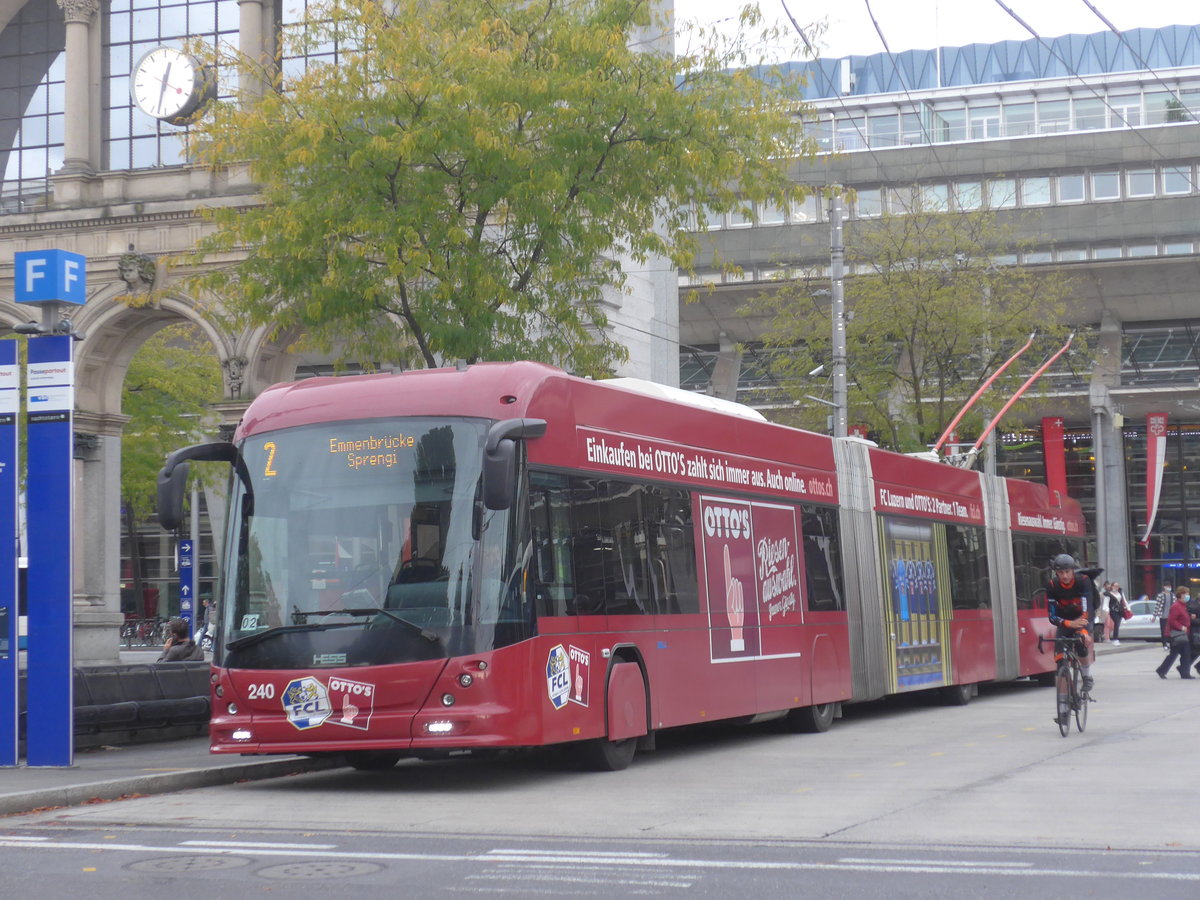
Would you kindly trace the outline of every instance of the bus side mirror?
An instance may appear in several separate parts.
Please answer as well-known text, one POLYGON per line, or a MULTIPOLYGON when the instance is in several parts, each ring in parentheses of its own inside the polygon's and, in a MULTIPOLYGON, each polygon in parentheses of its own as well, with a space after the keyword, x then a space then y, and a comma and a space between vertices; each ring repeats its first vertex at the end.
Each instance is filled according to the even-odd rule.
POLYGON ((181 525, 183 516, 183 499, 190 466, 187 462, 182 462, 169 471, 164 467, 159 473, 157 480, 157 512, 160 525, 168 531, 176 530, 181 525))
POLYGON ((157 512, 161 526, 167 530, 175 530, 181 525, 183 516, 183 502, 189 468, 188 460, 237 462, 237 451, 235 446, 228 442, 210 442, 182 448, 169 455, 157 478, 157 512))
POLYGON ((543 436, 547 426, 546 420, 516 418, 497 422, 490 427, 485 443, 482 474, 483 478, 483 501, 488 510, 504 510, 511 507, 516 489, 517 463, 517 453, 516 440, 543 436))

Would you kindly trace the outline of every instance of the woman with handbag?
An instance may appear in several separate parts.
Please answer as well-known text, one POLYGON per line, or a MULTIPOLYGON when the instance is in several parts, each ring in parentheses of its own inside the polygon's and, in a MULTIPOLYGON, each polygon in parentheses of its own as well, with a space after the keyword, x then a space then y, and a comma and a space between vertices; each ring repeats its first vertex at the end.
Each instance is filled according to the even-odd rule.
POLYGON ((1107 592, 1108 612, 1112 625, 1112 645, 1119 645, 1119 631, 1121 623, 1125 618, 1129 618, 1132 614, 1119 583, 1113 582, 1107 592))

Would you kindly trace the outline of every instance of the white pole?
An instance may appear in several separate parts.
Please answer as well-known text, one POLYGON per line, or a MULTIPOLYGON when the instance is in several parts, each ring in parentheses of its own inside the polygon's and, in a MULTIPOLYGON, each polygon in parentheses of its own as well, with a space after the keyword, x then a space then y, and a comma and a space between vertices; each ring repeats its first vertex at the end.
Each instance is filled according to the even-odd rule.
POLYGON ((833 417, 833 437, 847 437, 847 384, 846 343, 843 288, 844 268, 844 254, 841 192, 837 191, 833 195, 830 205, 831 239, 831 292, 833 391, 834 412, 833 417))

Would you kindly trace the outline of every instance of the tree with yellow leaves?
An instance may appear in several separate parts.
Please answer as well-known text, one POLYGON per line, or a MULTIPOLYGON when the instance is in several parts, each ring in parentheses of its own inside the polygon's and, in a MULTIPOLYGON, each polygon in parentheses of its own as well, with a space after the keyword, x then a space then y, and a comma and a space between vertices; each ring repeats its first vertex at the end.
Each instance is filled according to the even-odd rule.
POLYGON ((743 11, 741 33, 732 39, 696 32, 697 46, 673 53, 655 4, 644 0, 332 0, 312 9, 303 27, 285 31, 285 60, 320 50, 332 61, 296 72, 284 64, 273 91, 212 104, 190 132, 193 158, 218 168, 246 165, 262 196, 260 205, 210 209, 214 229, 199 245, 199 259, 244 254, 238 263, 208 272, 202 280, 226 308, 281 331, 303 332, 324 348, 338 347, 342 357, 431 366, 450 360, 537 359, 591 374, 606 371, 627 352, 609 333, 604 291, 626 285, 622 259, 690 269, 696 251, 694 210, 746 209, 756 199, 783 205, 804 191, 787 176, 787 164, 816 150, 802 135, 799 82, 755 64, 749 53, 764 26, 755 6, 743 11))

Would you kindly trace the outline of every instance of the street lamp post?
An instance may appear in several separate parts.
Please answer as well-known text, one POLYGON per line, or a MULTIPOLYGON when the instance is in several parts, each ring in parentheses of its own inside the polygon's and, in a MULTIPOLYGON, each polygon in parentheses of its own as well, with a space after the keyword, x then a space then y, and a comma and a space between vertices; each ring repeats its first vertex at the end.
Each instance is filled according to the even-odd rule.
POLYGON ((846 342, 843 287, 844 269, 844 254, 842 212, 842 196, 840 190, 835 190, 830 202, 831 244, 831 307, 832 329, 833 437, 847 437, 847 385, 846 342))

